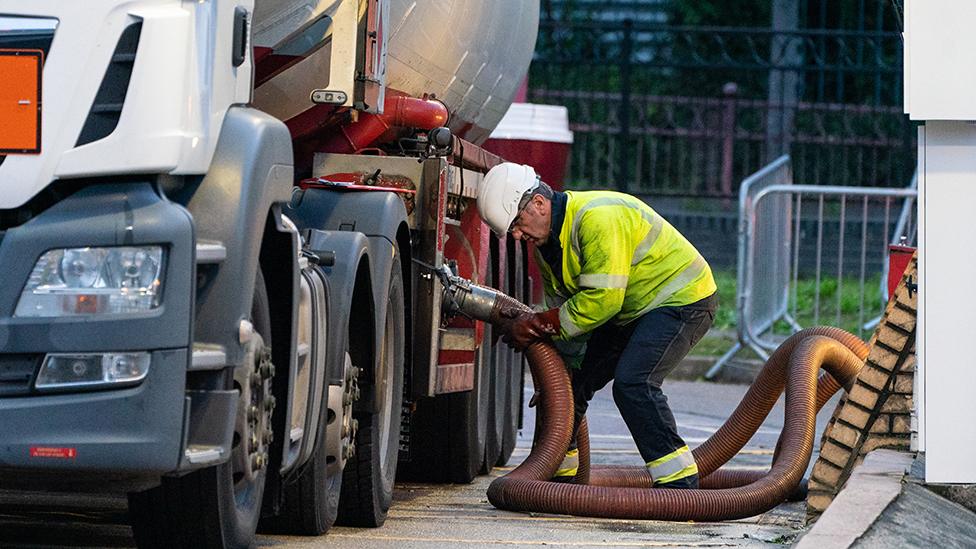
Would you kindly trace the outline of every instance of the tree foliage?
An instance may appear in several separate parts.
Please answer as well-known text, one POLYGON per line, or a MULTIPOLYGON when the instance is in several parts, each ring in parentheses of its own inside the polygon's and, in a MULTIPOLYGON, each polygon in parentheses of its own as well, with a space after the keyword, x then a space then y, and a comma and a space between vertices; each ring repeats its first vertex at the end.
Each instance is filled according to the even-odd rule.
POLYGON ((770 21, 770 4, 764 1, 750 0, 715 0, 707 1, 685 0, 670 0, 665 3, 665 10, 669 23, 677 25, 700 26, 731 26, 764 27, 768 26, 770 21))

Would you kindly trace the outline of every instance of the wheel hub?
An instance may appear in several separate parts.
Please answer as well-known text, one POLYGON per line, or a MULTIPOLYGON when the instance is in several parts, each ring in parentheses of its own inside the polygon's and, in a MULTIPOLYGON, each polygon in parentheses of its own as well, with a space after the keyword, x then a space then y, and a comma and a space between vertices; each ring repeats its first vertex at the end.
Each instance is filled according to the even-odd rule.
POLYGON ((271 420, 276 403, 271 391, 271 381, 274 375, 275 368, 271 360, 271 350, 264 345, 263 339, 255 333, 247 345, 244 366, 235 370, 235 384, 241 391, 235 427, 235 443, 233 455, 235 483, 243 481, 253 481, 268 464, 270 446, 274 437, 271 420))
POLYGON ((353 418, 353 405, 360 397, 360 389, 358 385, 358 377, 361 369, 352 365, 350 356, 346 352, 343 372, 342 385, 329 385, 327 440, 327 455, 328 471, 329 475, 341 472, 347 460, 354 456, 356 450, 355 439, 358 428, 358 420, 353 418))

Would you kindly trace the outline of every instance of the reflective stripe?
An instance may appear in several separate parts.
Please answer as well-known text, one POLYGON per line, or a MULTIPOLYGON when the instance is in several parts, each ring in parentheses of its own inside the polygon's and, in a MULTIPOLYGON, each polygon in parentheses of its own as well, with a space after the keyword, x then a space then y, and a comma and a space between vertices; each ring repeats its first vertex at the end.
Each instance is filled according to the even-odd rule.
POLYGON ((677 292, 684 288, 704 272, 707 267, 707 263, 700 254, 682 272, 669 282, 659 289, 654 299, 638 313, 634 317, 639 317, 663 303, 677 292))
POLYGON ((698 475, 698 469, 697 464, 693 464, 674 474, 654 480, 654 485, 665 485, 668 483, 672 482, 694 475, 698 475))
POLYGON ((566 454, 562 462, 553 476, 557 477, 575 476, 577 474, 579 465, 578 449, 574 449, 566 452, 566 454))
POLYGON ((559 316, 561 328, 566 333, 568 337, 574 337, 583 333, 584 331, 574 321, 571 317, 566 306, 561 306, 559 312, 559 316))
POLYGON ((596 288, 627 289, 629 275, 590 274, 583 274, 579 276, 578 283, 579 287, 596 288))
POLYGON ((653 223, 648 233, 636 248, 633 256, 631 265, 633 266, 638 264, 647 254, 653 246, 660 235, 663 228, 663 223, 653 223))
POLYGON ((648 224, 654 226, 654 216, 648 211, 641 208, 636 204, 630 200, 618 197, 602 197, 591 201, 586 204, 574 214, 570 240, 573 250, 578 258, 581 254, 579 240, 579 232, 583 213, 590 209, 605 206, 623 206, 637 210, 648 224))
POLYGON ((697 474, 698 470, 694 457, 687 444, 673 452, 646 464, 655 484, 670 482, 684 478, 693 474, 697 474))

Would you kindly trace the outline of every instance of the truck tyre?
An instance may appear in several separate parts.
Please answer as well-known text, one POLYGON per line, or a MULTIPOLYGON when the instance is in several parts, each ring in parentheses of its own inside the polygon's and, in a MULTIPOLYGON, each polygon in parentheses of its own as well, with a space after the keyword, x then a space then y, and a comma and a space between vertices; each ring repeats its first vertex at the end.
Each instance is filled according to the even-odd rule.
MULTIPOLYGON (((483 338, 474 358, 475 376, 472 390, 435 396, 418 400, 410 422, 410 462, 401 461, 399 472, 403 478, 420 482, 437 482, 470 483, 481 470, 484 458, 490 406, 490 377, 491 373, 493 328, 491 324, 485 322, 483 338)), ((481 283, 492 286, 490 269, 488 275, 481 283)))
POLYGON ((271 439, 271 414, 275 403, 270 391, 274 368, 270 361, 271 330, 269 302, 263 276, 259 268, 255 281, 251 318, 254 332, 246 347, 244 367, 235 372, 234 385, 240 392, 231 457, 227 462, 200 470, 178 478, 163 478, 161 486, 146 491, 129 494, 129 512, 136 542, 139 547, 182 548, 215 547, 251 547, 260 515, 267 468, 267 444, 271 439), (255 407, 259 412, 253 417, 248 413, 255 407))
MULTIPOLYGON (((296 477, 290 480, 282 487, 283 493, 282 507, 278 515, 261 521, 260 530, 269 533, 316 536, 324 534, 336 522, 342 479, 343 459, 335 460, 330 459, 330 450, 328 446, 330 429, 339 430, 344 419, 351 419, 352 395, 356 388, 354 383, 349 383, 347 375, 341 388, 350 399, 345 407, 339 402, 339 414, 330 410, 329 394, 324 395, 321 425, 310 460, 302 468, 296 477)), ((348 334, 345 335, 343 347, 339 350, 345 358, 345 368, 347 372, 353 367, 348 359, 348 334)), ((326 291, 326 307, 320 314, 327 315, 329 311, 329 295, 326 291)), ((339 444, 351 442, 351 436, 346 436, 339 444)), ((327 324, 331 330, 332 323, 327 324)))
POLYGON ((494 327, 485 322, 483 340, 476 352, 475 361, 475 375, 474 386, 471 391, 446 395, 458 401, 457 407, 464 411, 454 417, 455 427, 452 431, 457 439, 451 443, 464 449, 455 459, 457 463, 450 464, 452 475, 451 482, 470 483, 480 471, 487 441, 490 417, 491 397, 491 365, 494 360, 492 345, 494 327))
MULTIPOLYGON (((520 413, 522 401, 524 366, 524 359, 523 354, 507 348, 508 358, 506 373, 505 400, 503 418, 501 446, 501 452, 495 465, 504 466, 508 463, 517 442, 520 413)), ((509 235, 507 243, 507 270, 508 290, 510 295, 526 303, 523 272, 525 268, 520 244, 509 235)))
POLYGON ((469 484, 479 473, 483 465, 489 408, 490 368, 491 350, 489 342, 490 335, 486 332, 484 344, 479 348, 475 357, 475 377, 473 390, 439 395, 432 398, 423 398, 416 403, 416 409, 411 415, 409 461, 400 460, 398 478, 417 482, 454 483, 469 484))
POLYGON ((497 466, 505 466, 511 457, 517 441, 519 412, 522 384, 520 380, 523 370, 523 355, 508 349, 509 353, 505 382, 505 399, 504 403, 501 448, 499 457, 495 464, 497 466))
POLYGON ((508 382, 508 372, 510 368, 509 347, 500 341, 493 346, 490 379, 490 404, 488 412, 488 428, 485 451, 481 472, 485 474, 489 473, 501 458, 504 428, 507 386, 508 382))
MULTIPOLYGON (((353 412, 359 428, 356 433, 356 453, 346 464, 343 474, 338 520, 339 524, 366 527, 377 527, 383 524, 392 501, 392 494, 398 455, 402 405, 405 350, 405 316, 404 293, 399 249, 396 248, 391 267, 385 319, 379 354, 376 358, 372 377, 373 383, 380 384, 380 401, 375 403, 373 411, 353 412)), ((363 391, 375 391, 375 387, 363 383, 363 391)))
MULTIPOLYGON (((488 425, 484 458, 482 463, 481 472, 485 474, 490 473, 501 456, 504 425, 506 389, 509 366, 510 349, 507 344, 499 340, 492 345, 490 368, 490 379, 488 421, 488 425)), ((506 283, 506 273, 494 271, 499 262, 497 248, 493 243, 489 263, 489 269, 497 277, 493 277, 497 282, 495 287, 506 293, 510 291, 506 283)))

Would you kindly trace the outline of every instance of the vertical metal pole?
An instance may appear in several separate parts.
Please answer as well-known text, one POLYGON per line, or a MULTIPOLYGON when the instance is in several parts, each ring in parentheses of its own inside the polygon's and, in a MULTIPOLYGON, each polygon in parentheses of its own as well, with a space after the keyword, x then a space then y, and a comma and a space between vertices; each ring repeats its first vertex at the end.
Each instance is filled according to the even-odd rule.
POLYGON ((796 221, 795 226, 793 267, 792 288, 792 294, 793 307, 792 316, 794 320, 798 322, 797 318, 798 300, 798 284, 799 258, 800 240, 802 216, 802 201, 803 195, 797 192, 796 201, 796 221))
MULTIPOLYGON (((894 241, 889 239, 890 232, 889 227, 890 220, 891 200, 891 196, 886 196, 884 206, 884 218, 883 233, 885 236, 881 243, 881 259, 883 265, 889 263, 889 242, 894 241)), ((888 293, 887 284, 886 280, 880 280, 885 303, 892 297, 888 293)), ((885 308, 884 303, 881 308, 885 308)), ((887 272, 886 269, 881 272, 887 272)))
MULTIPOLYGON (((826 101, 825 95, 826 47, 826 37, 822 33, 819 38, 819 55, 817 89, 817 101, 826 101)), ((819 29, 826 30, 827 10, 827 2, 820 2, 820 15, 819 13, 820 24, 819 29)))
MULTIPOLYGON (((883 44, 883 39, 880 34, 883 30, 884 9, 887 2, 878 1, 877 4, 875 29, 876 27, 875 62, 875 105, 882 105, 882 79, 881 70, 883 63, 883 56, 882 52, 883 44)), ((900 56, 902 48, 897 48, 900 56)), ((898 79, 901 75, 901 71, 898 71, 898 79)), ((896 88, 901 90, 901 85, 896 88)))
POLYGON ((859 37, 857 38, 856 61, 857 66, 863 66, 864 40, 863 34, 865 30, 865 0, 859 0, 857 20, 858 19, 857 29, 859 32, 859 37))
POLYGON ((777 0, 772 2, 771 26, 773 31, 770 44, 770 70, 767 83, 767 96, 765 156, 762 160, 767 165, 783 154, 789 154, 793 135, 795 112, 798 101, 798 91, 802 84, 798 69, 803 66, 803 58, 799 46, 801 39, 796 33, 799 28, 799 11, 798 0, 777 0))
POLYGON ((865 298, 866 253, 867 247, 868 198, 866 194, 863 199, 862 212, 861 250, 860 261, 860 301, 859 306, 858 329, 857 335, 861 338, 864 328, 864 320, 865 312, 864 308, 865 298))
POLYGON ((845 241, 844 243, 846 218, 846 195, 841 194, 841 202, 839 220, 838 262, 837 273, 836 300, 835 326, 841 327, 842 290, 843 282, 843 264, 845 241))
POLYGON ((728 198, 732 196, 734 157, 734 144, 736 128, 736 106, 737 84, 732 81, 723 85, 723 92, 724 96, 723 123, 722 167, 721 178, 721 193, 729 205, 728 198))
MULTIPOLYGON (((882 242, 882 257, 884 261, 887 261, 889 240, 887 235, 891 234, 889 231, 891 203, 891 196, 885 196, 884 217, 884 228, 883 233, 886 237, 882 242)), ((891 241, 894 241, 893 237, 891 241)))
POLYGON ((621 99, 619 114, 620 124, 617 176, 617 189, 624 192, 628 191, 630 176, 630 117, 632 54, 633 24, 632 19, 624 19, 623 24, 623 32, 621 48, 620 73, 621 99))
MULTIPOLYGON (((836 102, 841 103, 846 103, 844 95, 845 73, 843 65, 843 60, 846 54, 846 50, 839 53, 836 63, 836 87, 835 85, 836 102)), ((848 47, 846 41, 834 39, 838 50, 846 49, 848 47)))
POLYGON ((824 195, 820 193, 818 205, 818 225, 816 251, 814 302, 814 313, 813 326, 819 325, 820 305, 820 290, 822 263, 823 221, 824 223, 824 195))

